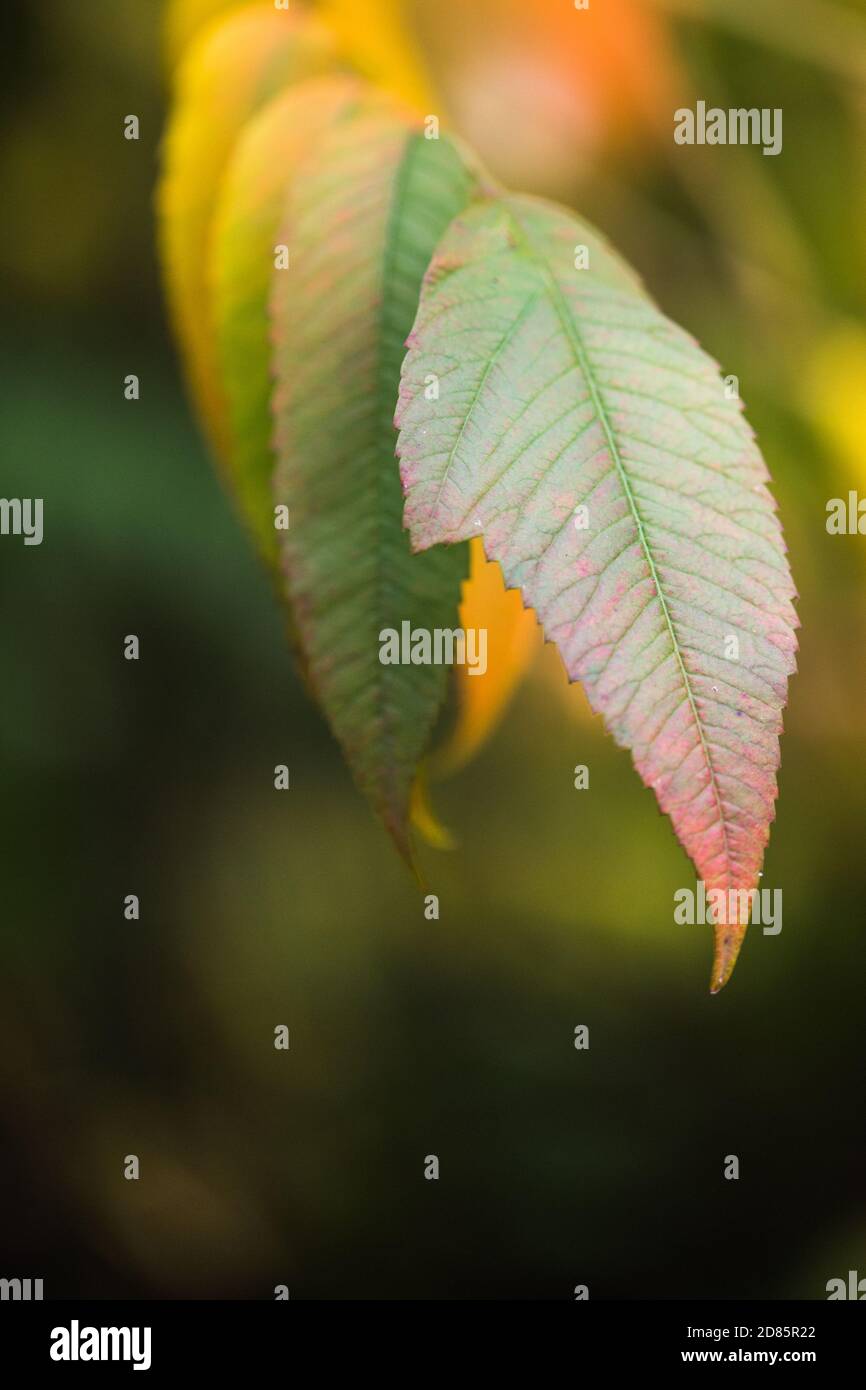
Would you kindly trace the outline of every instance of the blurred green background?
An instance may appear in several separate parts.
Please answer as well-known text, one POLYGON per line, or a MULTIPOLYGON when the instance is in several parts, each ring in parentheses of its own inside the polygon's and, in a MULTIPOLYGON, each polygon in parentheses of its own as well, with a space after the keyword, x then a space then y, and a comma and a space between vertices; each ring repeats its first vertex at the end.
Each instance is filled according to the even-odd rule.
POLYGON ((45 499, 44 544, 0 540, 0 759, 3 786, 0 981, 0 1275, 43 1277, 52 1297, 268 1298, 284 1282, 295 1299, 553 1299, 586 1282, 592 1298, 824 1298, 826 1280, 866 1266, 863 978, 866 778, 866 539, 825 533, 826 500, 866 486, 866 139, 866 15, 861 5, 809 3, 793 27, 777 5, 610 0, 610 43, 583 41, 570 3, 484 0, 467 20, 456 0, 408 7, 420 45, 461 127, 504 178, 566 199, 602 228, 640 271, 659 303, 736 375, 772 473, 801 597, 802 652, 786 718, 780 800, 762 884, 784 890, 782 935, 750 933, 731 985, 709 997, 710 929, 673 924, 673 893, 695 877, 648 790, 545 658, 476 762, 434 794, 460 848, 423 860, 442 918, 427 923, 418 893, 362 801, 291 668, 281 612, 199 442, 165 321, 155 256, 152 202, 166 104, 159 5, 132 0, 6 0, 3 69, 0 492, 45 499), (695 101, 784 108, 784 152, 674 147, 672 110, 695 101), (273 790, 273 766, 291 765, 291 792, 273 790), (121 659, 125 634, 140 635, 141 661, 121 659), (591 791, 573 790, 574 764, 590 765, 591 791), (140 374, 141 401, 123 400, 123 377, 140 374), (141 117, 141 141, 123 140, 125 114, 141 117), (441 1181, 423 1180, 424 1155, 440 1156, 441 1181), (123 920, 127 893, 141 896, 141 921, 123 920), (291 1051, 274 1051, 273 1028, 290 1026, 291 1051), (741 1180, 723 1180, 725 1155, 740 1156, 741 1180), (141 1160, 140 1182, 122 1178, 128 1153, 141 1160), (572 1047, 579 1023, 590 1026, 589 1052, 572 1047))

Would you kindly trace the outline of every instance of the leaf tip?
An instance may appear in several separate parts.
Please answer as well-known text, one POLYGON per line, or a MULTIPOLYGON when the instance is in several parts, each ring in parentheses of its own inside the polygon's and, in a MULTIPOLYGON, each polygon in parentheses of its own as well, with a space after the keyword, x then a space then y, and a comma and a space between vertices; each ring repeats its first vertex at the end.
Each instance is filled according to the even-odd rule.
POLYGON ((450 830, 439 819, 430 800, 426 767, 422 765, 417 772, 412 788, 410 803, 410 822, 412 827, 429 846, 442 851, 448 851, 456 849, 456 842, 450 830))
POLYGON ((715 938, 714 953, 710 989, 712 995, 718 994, 731 978, 745 935, 748 923, 717 924, 714 928, 715 938))

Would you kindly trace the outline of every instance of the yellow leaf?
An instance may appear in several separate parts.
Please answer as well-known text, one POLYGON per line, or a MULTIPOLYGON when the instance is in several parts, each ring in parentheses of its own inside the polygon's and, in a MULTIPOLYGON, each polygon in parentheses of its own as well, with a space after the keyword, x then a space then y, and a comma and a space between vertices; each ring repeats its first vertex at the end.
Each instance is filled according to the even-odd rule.
POLYGON ((221 188, 212 237, 210 278, 220 374, 226 394, 231 437, 229 469, 241 508, 267 560, 276 566, 278 549, 274 518, 271 394, 271 333, 267 302, 273 276, 284 272, 274 270, 274 248, 280 234, 288 188, 300 162, 314 150, 319 137, 342 114, 356 107, 364 88, 357 78, 341 75, 311 79, 280 94, 249 121, 238 140, 221 188))
POLYGON ((411 790, 409 815, 412 826, 432 848, 443 850, 451 850, 456 847, 454 839, 450 831, 438 818, 430 802, 426 766, 422 764, 415 776, 411 790))
POLYGON ((866 397, 863 392, 866 379, 866 332, 858 324, 851 322, 836 326, 819 340, 806 381, 806 399, 808 412, 812 421, 833 449, 841 468, 840 473, 851 488, 863 487, 866 483, 866 466, 863 441, 866 434, 866 397))
POLYGON ((577 681, 569 681, 560 655, 554 645, 548 643, 543 646, 540 658, 534 667, 532 674, 545 690, 546 698, 556 701, 564 710, 568 718, 578 724, 588 725, 598 718, 590 705, 583 686, 577 681))
MULTIPOLYGON (((355 70, 424 114, 442 112, 437 106, 421 59, 405 18, 405 5, 399 0, 318 0, 316 8, 337 38, 342 52, 355 70)), ((256 0, 170 0, 166 11, 165 38, 169 69, 173 71, 187 47, 205 25, 231 10, 250 7, 256 0)), ((293 0, 289 13, 300 5, 300 0, 293 0)), ((273 0, 268 0, 269 7, 273 10, 273 0)))
POLYGON ((466 667, 458 667, 456 672, 458 711, 455 727, 446 744, 431 759, 431 771, 438 777, 450 775, 472 759, 500 720, 515 689, 542 647, 541 632, 533 610, 524 608, 519 590, 506 590, 499 563, 486 561, 481 539, 471 541, 470 579, 465 585, 459 620, 463 629, 487 629, 487 671, 482 675, 470 676, 466 667))
POLYGON ((189 45, 203 27, 229 11, 249 6, 256 0, 168 0, 164 21, 165 43, 169 71, 173 71, 189 45))
POLYGON ((163 150, 163 176, 158 195, 160 251, 169 302, 183 353, 191 390, 218 456, 224 459, 228 446, 226 405, 218 374, 207 277, 212 219, 222 179, 238 135, 251 115, 287 84, 331 69, 334 62, 333 41, 319 21, 296 17, 264 4, 245 8, 206 30, 179 66, 173 111, 163 150))
POLYGON ((356 70, 423 114, 441 114, 404 15, 402 0, 367 0, 362 4, 357 0, 319 0, 319 12, 335 33, 342 51, 356 70))

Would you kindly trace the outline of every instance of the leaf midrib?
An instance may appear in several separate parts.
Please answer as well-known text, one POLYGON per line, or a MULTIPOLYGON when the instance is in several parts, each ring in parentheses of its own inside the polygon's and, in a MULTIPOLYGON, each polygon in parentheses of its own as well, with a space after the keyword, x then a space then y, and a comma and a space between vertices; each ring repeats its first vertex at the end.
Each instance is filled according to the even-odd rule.
POLYGON ((637 530, 640 542, 660 604, 684 688, 698 733, 713 792, 719 822, 722 832, 728 879, 732 877, 732 861, 728 839, 727 824, 723 810, 717 778, 687 670, 683 661, 675 628, 645 531, 643 521, 624 466, 604 401, 597 386, 588 353, 567 300, 553 272, 545 259, 535 248, 529 235, 512 208, 508 206, 507 211, 522 251, 537 266, 555 311, 574 354, 577 365, 587 383, 593 408, 602 428, 610 455, 613 460, 637 530))

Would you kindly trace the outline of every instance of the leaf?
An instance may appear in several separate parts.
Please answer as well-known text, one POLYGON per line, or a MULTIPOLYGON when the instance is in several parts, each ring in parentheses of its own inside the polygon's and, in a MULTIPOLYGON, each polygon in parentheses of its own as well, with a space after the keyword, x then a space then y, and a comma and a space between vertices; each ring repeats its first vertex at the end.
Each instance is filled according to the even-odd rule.
MULTIPOLYGON (((365 0, 362 6, 356 0, 319 0, 315 8, 338 39, 341 53, 357 71, 422 112, 442 110, 435 103, 417 47, 406 23, 400 0, 365 0)), ((245 6, 249 8, 251 0, 169 0, 165 21, 165 44, 169 71, 174 68, 189 45, 203 29, 228 12, 245 6)), ((289 10, 279 12, 281 19, 286 20, 298 6, 293 0, 289 10)), ((274 11, 274 0, 261 0, 259 8, 274 11)))
POLYGON ((449 830, 438 819, 429 801, 426 765, 421 763, 411 786, 409 815, 412 826, 431 847, 444 851, 452 850, 457 846, 449 830))
POLYGON ((268 300, 275 267, 275 251, 291 179, 328 128, 342 115, 358 109, 363 86, 350 76, 312 78, 278 96, 247 124, 240 137, 223 183, 213 229, 210 278, 219 367, 226 398, 230 427, 229 470, 240 504, 265 558, 276 567, 278 554, 272 478, 276 460, 272 445, 273 424, 270 409, 272 386, 268 300))
POLYGON ((158 194, 159 234, 165 284, 194 399, 203 418, 219 458, 228 451, 226 404, 219 380, 206 271, 211 225, 219 188, 237 136, 250 116, 288 83, 328 71, 334 64, 333 40, 319 22, 262 5, 230 13, 225 20, 204 30, 201 39, 193 44, 179 70, 173 111, 163 149, 163 174, 158 194))
POLYGON ((366 0, 362 6, 355 0, 319 0, 319 11, 337 37, 341 51, 356 70, 422 114, 441 112, 432 91, 418 50, 404 18, 404 7, 399 0, 366 0))
MULTIPOLYGON (((469 675, 465 667, 456 669, 457 719, 445 745, 431 756, 430 773, 439 778, 451 775, 472 759, 495 729, 514 692, 526 672, 538 645, 538 630, 532 614, 526 612, 517 596, 507 594, 498 565, 486 562, 479 540, 471 548, 470 576, 463 589, 459 623, 465 628, 485 628, 488 633, 488 667, 483 676, 469 675)), ((337 34, 342 50, 359 70, 423 114, 442 112, 442 101, 431 85, 399 0, 371 0, 361 9, 355 0, 321 0, 320 11, 337 34)), ((418 790, 412 807, 426 806, 426 814, 412 812, 414 825, 435 848, 449 843, 449 833, 437 824, 428 803, 418 790)))
MULTIPOLYGON (((416 551, 482 532, 487 555, 501 563, 507 584, 520 588, 560 653, 570 679, 582 681, 592 705, 654 792, 708 889, 755 889, 774 812, 782 712, 796 648, 793 584, 762 458, 736 401, 726 400, 715 363, 643 295, 634 276, 594 232, 562 209, 528 197, 481 202, 454 223, 438 249, 427 277, 404 368, 397 416, 406 519, 416 551), (426 401, 422 386, 431 371, 442 380, 439 402, 426 401), (588 247, 590 269, 575 270, 577 246, 588 247), (740 660, 725 659, 731 636, 740 643, 740 660)), ((712 991, 729 979, 746 926, 738 913, 730 926, 717 926, 712 991)))
MULTIPOLYGON (((165 10, 164 27, 167 62, 170 70, 180 61, 186 49, 203 28, 230 10, 235 10, 249 4, 251 0, 168 0, 165 10)), ((272 0, 262 0, 262 9, 266 3, 269 9, 273 9, 272 0)))
POLYGON ((829 447, 834 465, 834 480, 844 495, 850 487, 863 488, 866 484, 866 463, 863 452, 863 440, 866 429, 866 404, 863 393, 863 383, 866 378, 866 331, 854 321, 839 320, 819 335, 807 364, 799 395, 800 403, 809 422, 819 433, 829 447))
POLYGON ((356 779, 408 862, 412 857, 407 824, 412 780, 444 697, 447 667, 381 664, 379 634, 388 629, 454 629, 467 547, 413 556, 402 523, 402 501, 393 418, 405 340, 413 321, 423 274, 438 240, 453 217, 477 190, 479 177, 449 139, 427 140, 402 118, 383 110, 340 123, 323 140, 292 185, 284 240, 290 249, 291 269, 275 276, 273 298, 276 436, 279 458, 274 499, 290 506, 291 528, 280 536, 288 593, 315 688, 356 779))
POLYGON ((446 743, 431 756, 430 771, 440 778, 452 775, 475 756, 501 718, 515 690, 540 648, 540 631, 534 612, 524 607, 518 592, 505 586, 499 564, 486 559, 482 540, 476 536, 470 544, 470 577, 465 586, 460 611, 460 625, 465 630, 487 630, 487 671, 470 675, 464 666, 455 671, 457 691, 457 719, 446 743))

